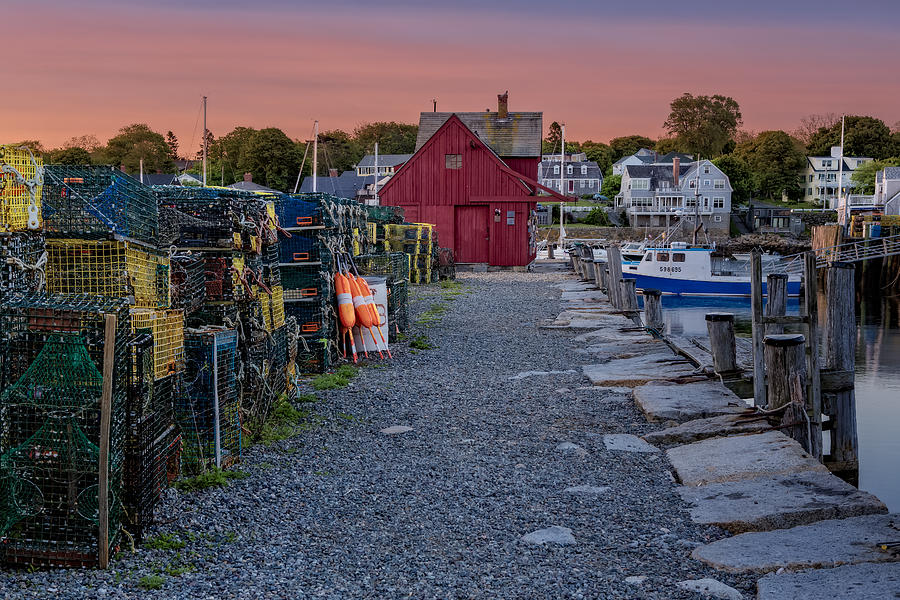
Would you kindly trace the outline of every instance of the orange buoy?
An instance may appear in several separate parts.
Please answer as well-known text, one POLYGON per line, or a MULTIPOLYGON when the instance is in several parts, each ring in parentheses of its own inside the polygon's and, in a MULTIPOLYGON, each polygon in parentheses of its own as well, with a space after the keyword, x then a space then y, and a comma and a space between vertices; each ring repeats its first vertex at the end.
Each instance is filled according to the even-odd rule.
MULTIPOLYGON (((389 358, 392 358, 388 343, 385 339, 381 330, 381 318, 374 300, 374 293, 369 287, 365 279, 357 275, 357 281, 365 300, 366 305, 371 315, 372 326, 377 330, 380 338, 388 354, 389 358)), ((378 344, 373 333, 373 341, 377 348, 378 344)))
MULTIPOLYGON (((352 273, 348 273, 345 277, 348 282, 352 296, 352 300, 355 311, 357 326, 359 327, 361 339, 363 336, 363 328, 368 329, 374 340, 374 335, 371 330, 371 315, 366 306, 364 298, 357 282, 352 273)), ((364 354, 368 359, 367 347, 364 342, 364 354)), ((383 357, 380 349, 378 349, 379 354, 383 357)), ((377 342, 375 344, 377 348, 377 342)))
MULTIPOLYGON (((342 342, 345 335, 349 334, 354 362, 358 361, 352 330, 356 323, 356 316, 352 300, 352 296, 348 279, 341 272, 336 272, 334 276, 334 283, 338 306, 338 312, 342 330, 342 342)), ((345 346, 344 356, 346 357, 346 344, 345 346)))

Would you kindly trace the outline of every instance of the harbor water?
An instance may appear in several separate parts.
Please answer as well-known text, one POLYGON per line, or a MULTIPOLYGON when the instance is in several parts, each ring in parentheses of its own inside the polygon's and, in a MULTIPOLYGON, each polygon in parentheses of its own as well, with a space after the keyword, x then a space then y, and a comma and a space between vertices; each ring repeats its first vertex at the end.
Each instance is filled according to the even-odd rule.
MULTIPOLYGON (((856 390, 860 469, 860 488, 876 495, 894 512, 900 511, 900 413, 900 298, 883 296, 866 299, 858 305, 858 330, 856 360, 856 390)), ((735 314, 735 326, 738 335, 750 336, 751 310, 749 299, 727 298, 695 298, 663 296, 662 303, 667 333, 688 336, 705 337, 707 333, 705 315, 710 312, 730 312, 735 314)), ((788 313, 797 314, 800 306, 795 298, 788 302, 788 313)))

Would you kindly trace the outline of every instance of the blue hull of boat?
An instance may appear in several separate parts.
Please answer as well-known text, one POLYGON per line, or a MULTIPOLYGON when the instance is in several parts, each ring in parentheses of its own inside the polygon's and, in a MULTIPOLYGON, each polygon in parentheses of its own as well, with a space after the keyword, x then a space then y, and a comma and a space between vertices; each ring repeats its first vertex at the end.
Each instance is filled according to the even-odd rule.
MULTIPOLYGON (((749 281, 741 282, 693 280, 658 277, 629 273, 624 273, 623 278, 632 278, 636 280, 636 286, 637 290, 656 289, 666 295, 691 296, 720 296, 751 297, 751 285, 749 281)), ((794 297, 799 296, 801 287, 801 281, 788 281, 788 295, 794 297)), ((763 295, 767 294, 765 281, 763 281, 763 295)))

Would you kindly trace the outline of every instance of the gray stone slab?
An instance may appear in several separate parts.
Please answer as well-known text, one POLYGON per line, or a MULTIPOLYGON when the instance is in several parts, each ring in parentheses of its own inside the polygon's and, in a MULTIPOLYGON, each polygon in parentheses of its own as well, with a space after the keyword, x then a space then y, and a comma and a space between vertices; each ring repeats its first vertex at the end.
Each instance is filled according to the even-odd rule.
POLYGON ((841 520, 829 520, 803 526, 766 532, 745 533, 698 547, 692 553, 692 557, 720 570, 731 572, 772 572, 782 568, 794 570, 814 568, 826 568, 849 564, 876 562, 896 562, 897 555, 882 551, 878 545, 883 542, 900 540, 900 514, 859 516, 841 520))
POLYGON ((696 487, 683 486, 678 489, 681 497, 692 506, 691 515, 694 522, 722 527, 734 533, 788 528, 828 519, 837 519, 863 515, 888 513, 885 505, 873 495, 861 491, 830 473, 807 472, 791 475, 712 484, 696 487))
POLYGON ((777 431, 756 434, 710 439, 669 449, 666 453, 680 481, 688 487, 728 481, 737 481, 761 477, 772 477, 810 471, 828 473, 827 468, 804 451, 799 443, 777 431))
POLYGON ((639 339, 644 340, 653 339, 644 329, 635 328, 633 322, 621 316, 618 316, 619 321, 615 327, 606 327, 602 329, 598 329, 577 335, 573 340, 579 343, 600 344, 609 343, 623 343, 632 342, 639 339))
POLYGON ((767 575, 759 580, 757 586, 758 593, 757 600, 819 600, 824 597, 843 600, 882 600, 900 597, 900 563, 865 563, 854 565, 849 565, 828 569, 805 571, 794 573, 788 572, 767 575))
POLYGON ((648 453, 659 452, 659 449, 649 444, 642 439, 634 435, 628 434, 606 434, 602 436, 604 444, 607 450, 641 453, 648 453))
POLYGON ((521 538, 525 543, 540 545, 546 544, 569 545, 577 543, 570 528, 558 526, 550 526, 550 527, 538 530, 525 535, 521 538))
POLYGON ((583 366, 583 371, 593 385, 606 386, 618 386, 635 387, 643 385, 651 381, 670 380, 692 376, 694 371, 690 364, 667 350, 629 358, 616 359, 603 363, 583 366))
POLYGON ((392 435, 400 434, 412 431, 413 429, 412 427, 401 425, 396 425, 398 426, 393 426, 380 430, 381 434, 392 435))
POLYGON ((589 355, 594 362, 599 363, 614 359, 629 358, 655 352, 664 352, 669 349, 663 342, 657 339, 646 337, 637 338, 630 337, 613 341, 605 341, 601 343, 594 343, 577 350, 578 353, 589 355))
POLYGON ((599 290, 573 291, 566 291, 564 290, 561 295, 561 301, 605 301, 605 297, 599 290))
POLYGON ((621 316, 609 313, 603 310, 597 309, 589 310, 565 310, 552 321, 540 327, 547 329, 597 329, 603 327, 614 328, 622 326, 624 322, 621 316))
POLYGON ((743 595, 737 590, 723 583, 711 578, 704 578, 702 579, 681 581, 676 584, 679 589, 696 592, 707 598, 716 598, 724 600, 743 600, 743 595))
POLYGON ((585 291, 594 289, 593 284, 575 280, 569 280, 553 286, 565 292, 580 291, 585 291))
POLYGON ((651 422, 673 420, 680 422, 726 414, 742 412, 747 409, 747 405, 736 395, 719 381, 711 380, 684 384, 652 383, 635 388, 634 397, 637 404, 651 422))
POLYGON ((513 376, 508 377, 508 380, 518 380, 533 377, 539 377, 544 378, 552 375, 573 374, 578 372, 574 370, 554 370, 550 371, 529 371, 521 372, 513 376))
POLYGON ((721 437, 763 432, 770 429, 771 425, 765 420, 746 421, 740 419, 742 413, 735 413, 684 422, 676 426, 645 434, 643 438, 650 443, 662 447, 687 444, 714 437, 721 437))

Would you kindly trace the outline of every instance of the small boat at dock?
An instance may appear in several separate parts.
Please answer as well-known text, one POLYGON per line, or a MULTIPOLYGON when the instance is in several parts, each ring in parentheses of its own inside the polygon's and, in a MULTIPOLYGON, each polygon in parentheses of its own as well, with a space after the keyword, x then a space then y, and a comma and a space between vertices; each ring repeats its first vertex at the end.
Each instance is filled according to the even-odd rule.
MULTIPOLYGON (((623 277, 636 279, 637 290, 658 289, 662 294, 684 296, 718 296, 751 297, 750 262, 746 261, 715 257, 713 248, 689 247, 684 243, 674 243, 664 247, 646 247, 640 262, 623 262, 623 277)), ((796 297, 800 294, 801 278, 790 274, 787 285, 788 296, 796 297)), ((765 271, 778 272, 777 261, 765 261, 765 271)), ((766 285, 763 279, 763 294, 766 294, 766 285)))

